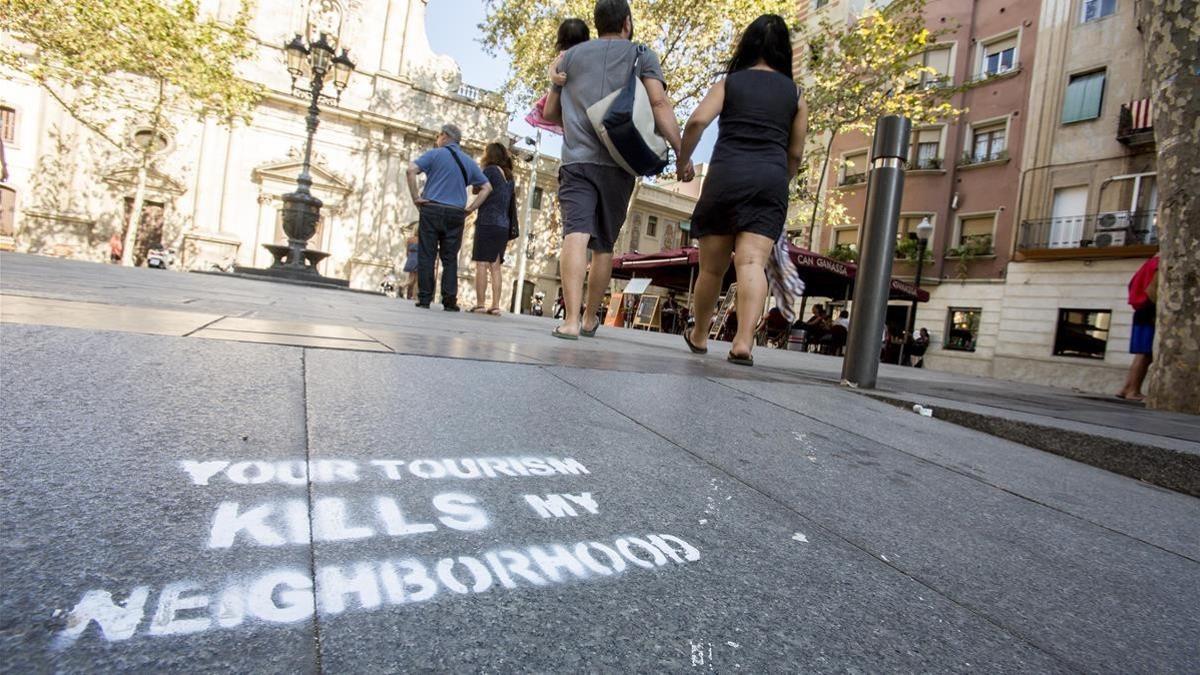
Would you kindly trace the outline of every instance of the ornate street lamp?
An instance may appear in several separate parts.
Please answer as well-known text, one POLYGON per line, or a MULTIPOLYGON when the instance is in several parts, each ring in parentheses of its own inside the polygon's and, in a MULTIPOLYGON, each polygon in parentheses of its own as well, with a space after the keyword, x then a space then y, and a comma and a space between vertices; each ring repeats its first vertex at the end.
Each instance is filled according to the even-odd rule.
MULTIPOLYGON (((924 255, 929 241, 935 228, 925 216, 917 226, 915 233, 909 233, 909 237, 915 238, 918 244, 917 249, 917 257, 914 281, 917 296, 919 296, 924 255)), ((915 297, 908 317, 907 338, 901 348, 901 364, 904 363, 905 352, 914 339, 915 320, 919 301, 919 297, 915 297)))
POLYGON ((307 249, 307 242, 316 232, 323 202, 311 193, 312 180, 310 171, 313 139, 319 123, 319 102, 337 105, 355 67, 345 48, 338 56, 323 32, 315 42, 306 45, 299 33, 284 47, 288 71, 292 79, 292 94, 299 97, 308 96, 310 100, 306 121, 307 133, 302 168, 297 180, 297 190, 283 196, 282 227, 288 238, 288 246, 266 245, 276 259, 271 269, 293 278, 321 278, 314 266, 329 254, 307 249), (326 78, 331 69, 337 97, 331 98, 322 94, 326 78), (310 80, 308 89, 297 86, 297 81, 306 76, 310 80))

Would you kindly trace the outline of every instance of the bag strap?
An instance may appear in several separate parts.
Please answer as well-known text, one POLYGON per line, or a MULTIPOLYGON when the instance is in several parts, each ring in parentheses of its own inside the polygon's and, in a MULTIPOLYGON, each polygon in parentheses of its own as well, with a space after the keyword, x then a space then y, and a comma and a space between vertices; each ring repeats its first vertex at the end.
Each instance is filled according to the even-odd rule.
POLYGON ((451 155, 460 170, 464 183, 464 187, 470 184, 465 167, 454 151, 448 146, 445 147, 451 155))

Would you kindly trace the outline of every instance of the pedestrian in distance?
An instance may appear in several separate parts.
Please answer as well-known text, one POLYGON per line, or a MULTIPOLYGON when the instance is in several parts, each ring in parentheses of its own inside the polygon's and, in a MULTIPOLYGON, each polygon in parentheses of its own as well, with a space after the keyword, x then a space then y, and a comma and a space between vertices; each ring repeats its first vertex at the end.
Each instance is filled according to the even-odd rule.
POLYGON ((491 307, 486 309, 487 314, 498 315, 502 312, 499 307, 502 284, 502 264, 505 250, 509 242, 510 228, 515 211, 514 197, 513 162, 508 149, 502 144, 493 142, 487 145, 481 164, 491 187, 491 196, 480 206, 476 216, 472 258, 476 268, 475 273, 476 305, 471 312, 485 312, 486 293, 490 282, 492 297, 491 307))
POLYGON ((444 124, 436 138, 436 146, 413 161, 406 174, 411 196, 420 213, 418 231, 418 307, 429 308, 434 294, 435 258, 442 262, 441 301, 445 310, 457 312, 457 279, 458 261, 466 215, 475 211, 487 200, 493 187, 473 159, 460 148, 461 131, 455 124, 444 124), (469 185, 480 188, 468 205, 466 189, 469 185), (416 176, 422 172, 427 176, 423 190, 418 191, 416 176))
POLYGON ((598 37, 574 46, 562 55, 557 70, 566 78, 564 86, 554 85, 545 105, 544 116, 549 121, 562 123, 564 131, 558 193, 564 233, 560 257, 566 312, 563 322, 552 331, 555 337, 575 341, 581 336, 594 337, 600 325, 596 317, 611 276, 613 248, 624 222, 636 178, 616 163, 595 131, 587 113, 589 107, 626 85, 635 65, 652 108, 656 130, 678 154, 681 143, 678 125, 656 53, 631 41, 634 23, 627 0, 597 0, 594 10, 594 23, 598 37), (587 288, 586 311, 579 311, 584 302, 584 279, 589 248, 593 253, 587 288))
POLYGON ((419 243, 417 233, 420 221, 414 221, 409 224, 410 233, 406 240, 406 258, 402 270, 405 274, 404 284, 400 294, 404 299, 415 299, 418 280, 419 250, 419 243))
POLYGON ((753 366, 754 335, 765 303, 768 286, 765 272, 774 244, 783 232, 787 212, 788 186, 800 167, 807 126, 807 108, 793 79, 791 42, 788 26, 781 16, 768 14, 758 17, 745 29, 725 70, 726 76, 709 90, 685 126, 682 151, 677 158, 677 173, 685 182, 695 176, 691 157, 705 129, 719 116, 720 130, 708 173, 692 218, 692 236, 700 239, 700 269, 695 288, 696 325, 684 337, 691 352, 705 354, 714 305, 732 256, 737 278, 738 329, 727 358, 733 364, 753 366))
POLYGON ((1153 345, 1155 329, 1159 258, 1157 254, 1144 263, 1133 275, 1128 286, 1128 302, 1134 310, 1130 341, 1130 352, 1133 356, 1124 386, 1116 395, 1120 399, 1131 401, 1144 401, 1144 396, 1141 389, 1153 359, 1153 345))

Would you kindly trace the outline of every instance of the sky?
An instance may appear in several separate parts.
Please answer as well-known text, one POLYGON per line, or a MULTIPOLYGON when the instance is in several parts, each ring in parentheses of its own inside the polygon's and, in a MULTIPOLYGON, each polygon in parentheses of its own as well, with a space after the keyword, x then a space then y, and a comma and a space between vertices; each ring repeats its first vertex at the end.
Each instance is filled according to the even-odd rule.
MULTIPOLYGON (((481 32, 477 26, 484 21, 485 13, 482 0, 430 0, 427 12, 427 32, 430 45, 435 52, 453 57, 461 68, 464 83, 495 91, 501 90, 508 73, 507 64, 503 56, 492 57, 485 52, 479 40, 481 32)), ((716 124, 708 129, 694 154, 694 162, 708 162, 716 135, 716 124)), ((523 119, 527 110, 516 111, 510 124, 510 131, 521 137, 532 137, 534 130, 523 119)), ((543 132, 541 151, 549 155, 560 156, 562 137, 543 132)))

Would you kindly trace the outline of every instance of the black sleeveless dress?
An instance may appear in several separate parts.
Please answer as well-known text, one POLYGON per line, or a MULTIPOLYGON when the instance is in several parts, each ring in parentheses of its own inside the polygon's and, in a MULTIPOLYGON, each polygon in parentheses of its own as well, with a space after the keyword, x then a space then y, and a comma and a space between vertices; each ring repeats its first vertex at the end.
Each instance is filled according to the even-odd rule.
POLYGON ((488 166, 482 170, 494 189, 491 194, 480 206, 477 212, 472 257, 472 262, 495 262, 503 260, 504 253, 509 241, 509 216, 508 206, 514 190, 514 183, 506 179, 501 169, 496 166, 488 166))
POLYGON ((723 235, 750 232, 775 239, 782 233, 786 220, 788 201, 788 149, 792 123, 798 108, 798 89, 791 79, 776 71, 745 69, 726 76, 724 104, 719 117, 719 133, 710 164, 692 219, 692 236, 723 235))

